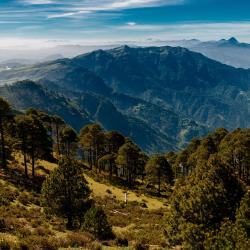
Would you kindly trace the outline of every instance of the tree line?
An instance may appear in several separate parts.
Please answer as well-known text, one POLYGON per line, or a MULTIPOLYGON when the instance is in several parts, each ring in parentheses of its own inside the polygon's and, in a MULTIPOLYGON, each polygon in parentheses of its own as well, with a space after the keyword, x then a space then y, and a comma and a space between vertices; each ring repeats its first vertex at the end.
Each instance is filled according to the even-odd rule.
POLYGON ((8 160, 11 156, 11 153, 18 151, 22 153, 25 176, 29 177, 28 168, 28 163, 30 162, 32 171, 31 175, 35 178, 36 163, 38 159, 43 159, 48 160, 59 159, 63 156, 72 157, 83 161, 90 169, 99 173, 103 172, 107 173, 109 179, 117 178, 123 180, 126 186, 132 188, 136 185, 137 180, 146 180, 156 186, 159 194, 163 184, 169 184, 173 183, 173 174, 172 169, 165 155, 154 155, 150 157, 144 152, 129 138, 125 137, 117 131, 106 131, 98 124, 89 124, 85 126, 80 130, 79 134, 60 117, 55 115, 50 115, 35 109, 28 109, 24 114, 16 114, 5 100, 0 97, 0 125, 1 143, 0 160, 2 168, 8 169, 8 160))
POLYGON ((43 184, 42 190, 43 204, 46 211, 67 218, 67 225, 69 229, 76 225, 85 230, 90 230, 99 237, 111 237, 112 231, 106 220, 106 216, 102 210, 96 207, 90 197, 90 192, 83 174, 83 169, 79 162, 83 163, 91 171, 98 173, 105 173, 109 179, 118 178, 124 181, 129 188, 135 187, 139 181, 149 183, 155 188, 157 193, 161 193, 163 185, 172 185, 171 192, 169 199, 170 206, 164 217, 166 227, 164 232, 168 247, 172 248, 181 246, 185 249, 249 249, 250 240, 250 194, 249 190, 250 182, 250 129, 240 129, 230 132, 223 128, 218 129, 201 139, 193 139, 186 148, 178 152, 172 152, 149 156, 144 152, 130 139, 115 131, 106 131, 98 124, 89 124, 82 128, 79 134, 59 117, 50 115, 34 109, 29 109, 23 114, 18 114, 12 110, 9 104, 0 97, 0 152, 1 168, 8 170, 8 162, 13 152, 22 151, 25 175, 29 177, 27 161, 31 162, 32 176, 35 176, 35 168, 37 159, 60 159, 58 166, 48 177, 43 184))

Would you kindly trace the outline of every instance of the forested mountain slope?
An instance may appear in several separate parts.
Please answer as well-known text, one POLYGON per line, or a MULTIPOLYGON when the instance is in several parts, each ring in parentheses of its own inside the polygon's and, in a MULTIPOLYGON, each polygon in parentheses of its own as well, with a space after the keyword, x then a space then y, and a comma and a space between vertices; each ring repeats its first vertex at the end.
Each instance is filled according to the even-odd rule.
MULTIPOLYGON (((170 149, 176 149, 181 147, 194 137, 201 136, 211 129, 222 126, 231 129, 238 127, 247 127, 250 121, 249 104, 250 71, 231 67, 217 62, 183 48, 166 47, 132 48, 125 46, 105 51, 100 50, 70 59, 61 59, 52 62, 23 67, 1 72, 0 79, 2 84, 14 82, 18 80, 30 79, 37 82, 44 87, 63 96, 76 106, 81 111, 86 112, 90 120, 99 122, 107 129, 115 129, 131 137, 148 152, 162 151, 170 149)), ((70 123, 74 128, 78 129, 83 125, 70 123)), ((35 107, 39 107, 38 102, 35 107)), ((9 99, 12 104, 13 100, 9 99)))
POLYGON ((165 106, 170 107, 176 112, 212 127, 224 126, 228 128, 242 127, 246 127, 249 123, 248 101, 250 81, 250 70, 237 69, 217 62, 183 48, 163 47, 141 48, 132 48, 126 46, 107 51, 98 51, 77 57, 73 61, 91 70, 104 79, 105 83, 120 92, 143 98, 145 100, 165 106), (244 117, 236 111, 240 109, 244 112, 244 117))

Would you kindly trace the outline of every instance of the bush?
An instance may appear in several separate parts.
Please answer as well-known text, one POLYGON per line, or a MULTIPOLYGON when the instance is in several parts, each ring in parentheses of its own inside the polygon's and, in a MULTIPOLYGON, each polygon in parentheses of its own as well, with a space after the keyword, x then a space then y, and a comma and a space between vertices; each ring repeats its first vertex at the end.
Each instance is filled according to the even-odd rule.
POLYGON ((4 232, 5 231, 7 227, 4 219, 0 218, 0 232, 4 232))
POLYGON ((75 247, 85 247, 93 241, 93 238, 91 234, 85 233, 72 233, 67 236, 67 238, 68 246, 75 247))
POLYGON ((109 194, 112 194, 112 191, 109 189, 108 189, 105 191, 109 194))
POLYGON ((92 250, 102 250, 102 246, 101 243, 97 242, 92 242, 94 243, 90 244, 89 249, 92 250))
POLYGON ((127 247, 128 245, 128 239, 121 237, 117 237, 116 240, 116 244, 119 246, 123 247, 127 247))
POLYGON ((113 238, 113 234, 112 229, 107 220, 106 214, 104 212, 102 208, 92 205, 92 206, 86 213, 84 217, 84 222, 82 228, 82 230, 85 230, 91 233, 96 237, 99 239, 104 240, 113 238))
POLYGON ((58 245, 57 241, 53 238, 49 238, 45 236, 46 237, 36 236, 28 236, 30 237, 26 237, 21 244, 29 249, 49 250, 56 250, 58 249, 58 245))
POLYGON ((147 250, 150 248, 148 246, 140 242, 136 242, 135 246, 134 247, 135 250, 147 250))
POLYGON ((35 227, 34 234, 41 236, 52 235, 53 233, 49 228, 42 226, 40 226, 36 228, 35 227))
POLYGON ((0 206, 8 206, 10 203, 11 202, 7 199, 3 197, 0 197, 0 206))
POLYGON ((11 248, 9 242, 8 242, 4 239, 0 239, 0 249, 3 250, 10 250, 11 248))

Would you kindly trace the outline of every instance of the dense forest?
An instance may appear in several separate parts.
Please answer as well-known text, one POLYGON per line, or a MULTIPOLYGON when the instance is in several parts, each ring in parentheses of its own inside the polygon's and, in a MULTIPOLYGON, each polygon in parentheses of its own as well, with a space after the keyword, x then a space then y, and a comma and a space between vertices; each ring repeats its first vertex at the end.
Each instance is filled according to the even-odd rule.
POLYGON ((29 109, 24 113, 12 109, 8 102, 0 97, 0 249, 53 249, 79 247, 87 249, 118 249, 125 247, 131 249, 249 249, 250 241, 250 152, 250 129, 237 129, 232 132, 220 128, 200 139, 193 139, 185 149, 179 152, 171 152, 149 155, 130 139, 115 131, 106 131, 98 124, 94 123, 84 126, 78 133, 59 116, 53 116, 35 109, 29 109), (111 187, 124 190, 125 200, 118 200, 110 189, 106 189, 106 196, 101 198, 93 194, 94 187, 89 182, 90 178, 111 187), (143 202, 130 200, 129 192, 146 197, 143 202), (157 209, 150 210, 148 197, 154 201, 163 204, 157 209), (116 230, 129 226, 125 232, 116 230), (49 164, 56 166, 51 169, 49 164))

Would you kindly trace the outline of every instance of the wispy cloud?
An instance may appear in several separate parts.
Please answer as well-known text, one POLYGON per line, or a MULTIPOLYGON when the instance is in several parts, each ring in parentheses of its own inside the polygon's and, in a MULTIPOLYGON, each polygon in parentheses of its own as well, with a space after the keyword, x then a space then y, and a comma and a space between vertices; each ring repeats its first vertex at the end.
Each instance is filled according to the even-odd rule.
POLYGON ((22 0, 23 3, 33 5, 40 5, 51 4, 55 2, 52 0, 22 0))
POLYGON ((139 8, 153 7, 160 6, 175 5, 184 3, 187 0, 74 0, 70 1, 62 0, 61 1, 57 0, 21 0, 23 4, 35 6, 33 5, 51 5, 50 10, 54 12, 58 12, 60 13, 46 16, 51 19, 54 18, 58 18, 73 17, 74 15, 85 14, 93 13, 101 11, 117 11, 126 9, 139 8))

